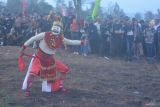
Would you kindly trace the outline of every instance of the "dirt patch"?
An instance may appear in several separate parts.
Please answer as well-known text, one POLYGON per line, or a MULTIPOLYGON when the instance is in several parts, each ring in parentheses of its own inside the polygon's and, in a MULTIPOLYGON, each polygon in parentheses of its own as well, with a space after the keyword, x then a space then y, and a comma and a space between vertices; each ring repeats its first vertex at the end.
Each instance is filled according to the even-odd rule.
MULTIPOLYGON (((57 58, 61 59, 62 61, 70 67, 70 72, 67 76, 67 78, 65 82, 65 86, 70 90, 66 93, 57 92, 59 93, 41 93, 41 82, 37 79, 34 83, 32 87, 31 96, 29 97, 24 97, 24 93, 21 89, 22 82, 25 75, 25 73, 19 73, 17 66, 17 62, 19 47, 13 47, 7 46, 5 47, 0 47, 0 88, 1 86, 0 95, 0 107, 160 107, 160 64, 155 64, 151 65, 147 64, 145 60, 138 61, 134 61, 130 63, 118 59, 114 60, 113 59, 107 60, 94 55, 89 56, 85 57, 78 55, 74 55, 69 52, 65 51, 65 55, 63 50, 61 54, 57 54, 57 58)), ((28 53, 33 53, 34 49, 28 49, 28 53)), ((30 64, 29 63, 29 59, 26 58, 26 65, 30 64)))

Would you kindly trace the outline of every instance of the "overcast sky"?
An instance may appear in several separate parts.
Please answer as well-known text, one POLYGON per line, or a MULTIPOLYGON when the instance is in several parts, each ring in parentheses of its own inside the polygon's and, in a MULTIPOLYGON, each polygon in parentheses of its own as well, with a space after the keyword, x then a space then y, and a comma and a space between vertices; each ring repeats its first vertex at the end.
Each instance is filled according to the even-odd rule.
MULTIPOLYGON (((107 8, 108 4, 117 2, 123 10, 127 13, 132 13, 141 12, 143 13, 147 11, 151 11, 155 13, 156 12, 159 7, 160 9, 160 0, 101 0, 101 5, 103 8, 107 8)), ((51 3, 54 7, 55 3, 54 1, 57 1, 55 0, 44 0, 47 1, 50 5, 51 3)), ((66 2, 69 1, 73 1, 71 0, 65 0, 66 2)), ((96 1, 94 0, 85 0, 88 1, 96 1)), ((8 1, 6 0, 0 0, 1 1, 8 1)))
POLYGON ((100 3, 104 6, 102 7, 105 7, 107 3, 107 1, 110 2, 110 1, 114 2, 117 2, 124 11, 128 13, 143 12, 150 10, 151 11, 156 12, 159 7, 160 9, 160 0, 107 0, 102 0, 102 3, 100 3))
MULTIPOLYGON (((132 13, 141 12, 145 12, 149 10, 153 12, 156 12, 159 7, 160 9, 160 0, 101 0, 101 5, 103 8, 107 8, 107 5, 112 2, 113 3, 117 2, 123 10, 127 13, 132 13)), ((53 5, 55 4, 54 1, 56 0, 45 0, 48 2, 53 5)), ((71 0, 67 0, 65 1, 69 1, 71 0)))

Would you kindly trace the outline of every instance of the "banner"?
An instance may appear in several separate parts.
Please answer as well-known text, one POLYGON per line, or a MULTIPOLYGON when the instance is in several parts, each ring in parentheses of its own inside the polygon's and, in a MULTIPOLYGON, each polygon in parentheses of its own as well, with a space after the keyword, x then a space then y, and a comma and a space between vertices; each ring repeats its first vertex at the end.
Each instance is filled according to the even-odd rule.
POLYGON ((25 16, 26 10, 26 0, 22 0, 22 15, 25 16))
POLYGON ((67 16, 66 13, 66 9, 63 7, 61 7, 61 15, 63 16, 67 16))
POLYGON ((98 9, 99 9, 101 0, 96 0, 95 3, 94 10, 93 8, 92 15, 92 20, 96 20, 95 19, 97 15, 98 9))

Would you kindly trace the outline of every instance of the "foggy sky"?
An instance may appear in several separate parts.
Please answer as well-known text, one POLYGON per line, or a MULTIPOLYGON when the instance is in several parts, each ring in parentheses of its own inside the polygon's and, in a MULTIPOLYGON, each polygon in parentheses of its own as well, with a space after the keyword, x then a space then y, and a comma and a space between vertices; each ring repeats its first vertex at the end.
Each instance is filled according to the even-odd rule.
MULTIPOLYGON (((143 12, 149 11, 156 12, 159 7, 160 9, 160 0, 103 0, 101 1, 101 5, 103 8, 107 8, 107 7, 110 3, 114 3, 117 2, 122 9, 127 13, 133 13, 140 12, 145 13, 143 12)), ((56 0, 46 0, 47 2, 53 5, 55 5, 54 1, 56 0)), ((69 1, 71 0, 66 0, 66 2, 69 1)))

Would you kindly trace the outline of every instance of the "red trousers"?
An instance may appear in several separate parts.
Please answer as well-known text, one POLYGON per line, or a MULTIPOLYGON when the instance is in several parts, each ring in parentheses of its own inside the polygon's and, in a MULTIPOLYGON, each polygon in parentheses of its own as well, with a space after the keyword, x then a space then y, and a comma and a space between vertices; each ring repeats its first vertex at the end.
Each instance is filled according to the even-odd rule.
POLYGON ((36 56, 33 61, 30 73, 32 75, 38 75, 41 79, 50 80, 54 79, 56 76, 56 72, 67 73, 69 70, 68 66, 67 66, 64 64, 59 60, 54 58, 54 55, 50 55, 46 54, 39 49, 38 49, 36 53, 36 56))

